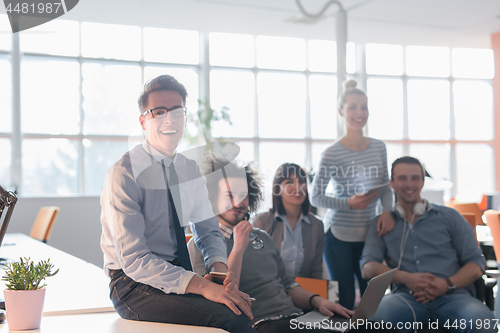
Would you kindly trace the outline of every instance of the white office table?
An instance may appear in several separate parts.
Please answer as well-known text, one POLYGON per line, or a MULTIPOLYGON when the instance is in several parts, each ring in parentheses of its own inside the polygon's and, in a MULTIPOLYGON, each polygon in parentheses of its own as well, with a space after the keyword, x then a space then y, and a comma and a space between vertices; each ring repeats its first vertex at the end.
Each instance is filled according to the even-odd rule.
MULTIPOLYGON (((125 320, 121 318, 115 313, 95 313, 93 314, 55 316, 43 317, 40 328, 36 330, 24 331, 32 333, 90 333, 151 333, 225 333, 226 331, 219 329, 194 326, 179 325, 125 320)), ((14 331, 9 331, 8 323, 0 324, 0 333, 16 332, 14 331)))
MULTIPOLYGON (((110 279, 106 276, 101 268, 52 247, 23 234, 6 234, 0 249, 0 257, 19 261, 19 257, 30 257, 32 261, 46 260, 50 258, 56 269, 60 269, 59 273, 46 279, 46 293, 44 307, 44 316, 110 312, 115 312, 109 296, 109 285, 110 279)), ((1 290, 5 289, 5 281, 0 281, 1 290)))
MULTIPOLYGON (((30 257, 32 261, 46 260, 50 258, 56 269, 60 269, 59 273, 45 280, 47 284, 42 322, 40 329, 28 331, 35 333, 39 332, 48 333, 89 333, 135 333, 139 332, 156 333, 172 332, 187 333, 208 333, 225 332, 224 330, 212 328, 125 320, 116 313, 109 298, 109 285, 110 279, 106 277, 102 269, 98 267, 23 234, 7 234, 0 249, 0 257, 19 261, 19 257, 30 257)), ((8 333, 8 322, 0 325, 0 333, 8 333)), ((0 290, 5 289, 5 282, 0 280, 0 290)))

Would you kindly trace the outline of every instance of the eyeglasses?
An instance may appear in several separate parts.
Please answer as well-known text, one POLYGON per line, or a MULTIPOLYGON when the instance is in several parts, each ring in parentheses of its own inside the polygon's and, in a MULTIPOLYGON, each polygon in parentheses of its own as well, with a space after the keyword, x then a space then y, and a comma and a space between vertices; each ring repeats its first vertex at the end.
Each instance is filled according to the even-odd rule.
POLYGON ((251 242, 254 249, 260 249, 264 247, 264 244, 260 236, 254 232, 252 231, 249 235, 249 241, 251 242))
POLYGON ((170 112, 174 117, 179 118, 184 117, 187 113, 187 108, 183 106, 176 106, 170 109, 163 107, 159 107, 148 110, 141 114, 143 116, 148 115, 146 114, 151 113, 153 118, 157 119, 161 119, 166 117, 168 112, 170 112))

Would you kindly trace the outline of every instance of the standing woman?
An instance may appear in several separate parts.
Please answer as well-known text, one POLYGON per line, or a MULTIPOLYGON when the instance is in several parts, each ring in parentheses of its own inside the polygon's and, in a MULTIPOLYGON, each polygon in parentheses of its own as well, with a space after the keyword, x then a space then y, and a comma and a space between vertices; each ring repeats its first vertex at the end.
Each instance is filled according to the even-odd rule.
POLYGON ((310 204, 307 189, 307 174, 298 164, 286 163, 279 167, 274 176, 272 191, 273 204, 272 209, 257 216, 253 223, 254 227, 265 230, 273 239, 280 253, 284 263, 286 272, 293 277, 297 276, 322 279, 322 269, 324 242, 323 223, 310 212, 310 204))
POLYGON ((349 309, 353 309, 355 298, 355 275, 362 295, 367 285, 367 281, 362 279, 359 263, 363 248, 369 222, 376 218, 376 206, 379 198, 383 207, 383 212, 379 219, 375 222, 380 236, 393 229, 395 223, 390 212, 393 202, 392 193, 389 187, 377 193, 366 193, 369 189, 389 182, 386 147, 382 141, 364 136, 363 129, 367 122, 368 116, 367 97, 364 91, 358 89, 356 81, 351 80, 344 83, 344 88, 339 100, 339 112, 345 122, 346 128, 346 134, 323 152, 319 168, 314 178, 311 193, 312 206, 329 208, 324 218, 325 230, 325 243, 324 258, 331 279, 339 282, 339 301, 341 305, 349 309), (333 196, 325 194, 326 188, 331 180, 333 187, 333 196))

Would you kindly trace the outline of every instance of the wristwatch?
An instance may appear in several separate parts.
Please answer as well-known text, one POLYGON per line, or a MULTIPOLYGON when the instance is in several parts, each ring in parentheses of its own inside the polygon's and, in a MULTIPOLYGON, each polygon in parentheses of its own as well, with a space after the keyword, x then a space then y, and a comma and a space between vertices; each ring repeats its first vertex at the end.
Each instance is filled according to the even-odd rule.
POLYGON ((445 279, 448 285, 448 289, 447 294, 450 294, 454 292, 456 288, 455 285, 454 286, 452 282, 447 276, 445 279))

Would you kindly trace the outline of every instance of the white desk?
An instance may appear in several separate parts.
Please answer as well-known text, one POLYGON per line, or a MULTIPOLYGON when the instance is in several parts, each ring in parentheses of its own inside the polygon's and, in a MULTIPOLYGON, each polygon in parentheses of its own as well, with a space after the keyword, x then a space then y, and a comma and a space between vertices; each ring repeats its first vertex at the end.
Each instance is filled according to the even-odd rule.
MULTIPOLYGON (((46 260, 50 258, 56 269, 60 269, 58 274, 45 280, 46 285, 46 293, 44 307, 44 316, 77 314, 111 312, 115 311, 109 296, 109 279, 100 268, 23 234, 7 234, 0 249, 0 257, 19 261, 19 257, 30 257, 32 261, 46 260)), ((1 290, 5 289, 5 281, 0 281, 1 290)))
POLYGON ((487 243, 493 245, 493 239, 490 228, 488 226, 484 225, 478 225, 477 224, 476 229, 477 240, 482 243, 487 243))
MULTIPOLYGON (((174 332, 185 333, 208 333, 225 332, 224 330, 204 327, 145 322, 133 321, 121 319, 114 309, 109 297, 109 285, 110 279, 106 277, 102 269, 98 267, 23 234, 7 234, 0 249, 0 257, 19 261, 19 257, 30 257, 32 261, 46 260, 50 258, 56 269, 60 268, 59 273, 45 280, 47 284, 43 316, 40 329, 29 331, 35 333, 39 332, 48 333, 86 333, 90 332, 99 333, 135 333, 139 332, 156 333, 174 332)), ((0 324, 0 333, 9 333, 8 323, 0 324)), ((0 280, 0 290, 5 289, 5 282, 0 280)))
MULTIPOLYGON (((120 318, 118 314, 114 313, 102 313, 98 314, 92 314, 72 315, 43 317, 40 328, 36 330, 31 330, 28 332, 37 333, 86 333, 90 332, 97 333, 140 333, 144 332, 151 333, 223 333, 227 331, 219 329, 194 326, 190 326, 126 320, 120 318)), ((0 325, 0 333, 9 333, 8 323, 0 325)))

